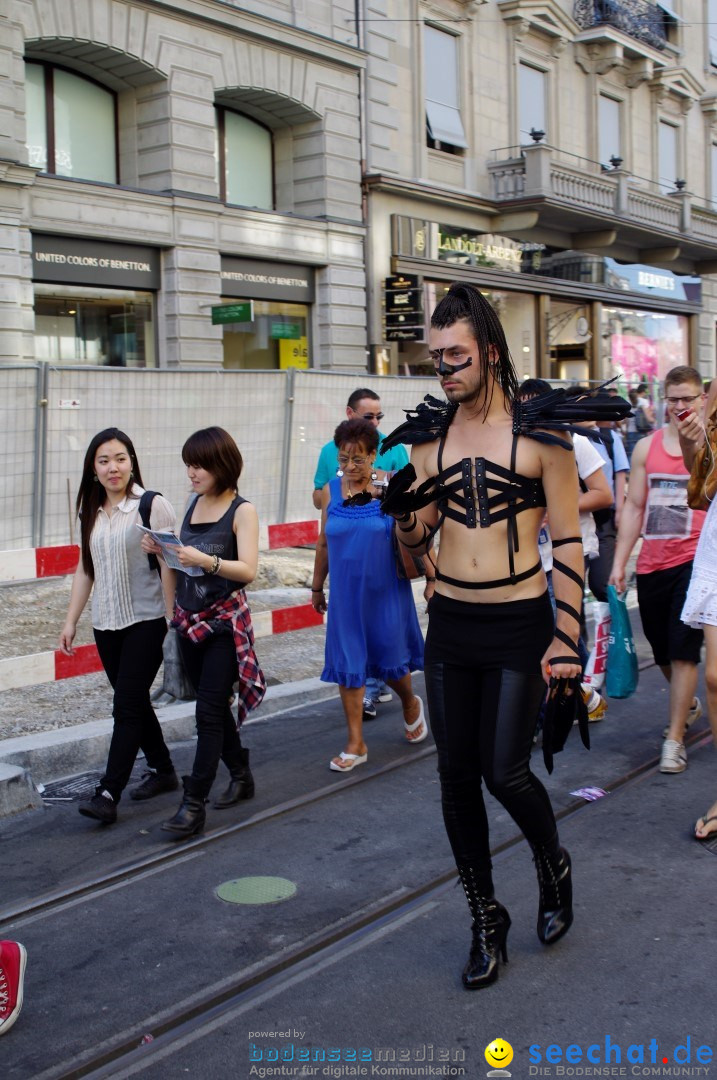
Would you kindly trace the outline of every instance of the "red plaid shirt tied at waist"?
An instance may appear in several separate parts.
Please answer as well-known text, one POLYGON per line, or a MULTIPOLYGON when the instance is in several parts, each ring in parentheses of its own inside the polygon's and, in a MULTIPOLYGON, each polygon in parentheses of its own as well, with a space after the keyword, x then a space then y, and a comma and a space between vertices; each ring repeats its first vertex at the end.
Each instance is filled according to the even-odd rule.
POLYGON ((250 711, 260 704, 266 692, 266 683, 254 649, 254 636, 250 611, 244 589, 238 589, 225 598, 216 602, 207 609, 197 612, 190 612, 177 605, 171 625, 179 634, 195 643, 200 643, 216 630, 215 623, 230 622, 235 644, 238 668, 238 724, 242 723, 250 711))

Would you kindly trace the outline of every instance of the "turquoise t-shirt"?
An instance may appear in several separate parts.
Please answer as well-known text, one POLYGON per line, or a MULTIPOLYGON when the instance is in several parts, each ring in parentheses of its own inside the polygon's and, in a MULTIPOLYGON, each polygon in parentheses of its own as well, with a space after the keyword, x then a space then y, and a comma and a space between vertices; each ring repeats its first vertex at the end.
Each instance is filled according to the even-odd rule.
MULTIPOLYGON (((321 489, 336 475, 338 467, 338 449, 333 440, 324 445, 321 450, 314 479, 314 489, 321 489)), ((387 472, 392 472, 403 468, 409 461, 407 451, 403 445, 399 445, 389 450, 385 454, 381 454, 381 445, 385 436, 379 432, 379 441, 378 452, 375 462, 375 468, 387 472)))

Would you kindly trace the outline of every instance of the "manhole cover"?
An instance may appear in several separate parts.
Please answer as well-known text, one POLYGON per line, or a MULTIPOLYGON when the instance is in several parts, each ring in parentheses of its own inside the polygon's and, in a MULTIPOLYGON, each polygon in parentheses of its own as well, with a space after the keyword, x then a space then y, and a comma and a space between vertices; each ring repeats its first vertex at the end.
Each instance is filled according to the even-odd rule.
POLYGON ((236 904, 254 905, 274 903, 289 899, 296 893, 297 889, 295 883, 281 877, 255 876, 230 880, 218 886, 215 891, 218 898, 226 902, 236 904))

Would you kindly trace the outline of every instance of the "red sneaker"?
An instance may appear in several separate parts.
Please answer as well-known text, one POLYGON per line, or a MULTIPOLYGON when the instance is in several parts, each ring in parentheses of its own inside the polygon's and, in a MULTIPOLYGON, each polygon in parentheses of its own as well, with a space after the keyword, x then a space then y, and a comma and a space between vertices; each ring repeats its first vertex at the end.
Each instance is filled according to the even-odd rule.
POLYGON ((0 944, 0 1036, 12 1027, 21 1010, 23 1001, 23 988, 27 954, 23 945, 13 941, 3 940, 0 944))

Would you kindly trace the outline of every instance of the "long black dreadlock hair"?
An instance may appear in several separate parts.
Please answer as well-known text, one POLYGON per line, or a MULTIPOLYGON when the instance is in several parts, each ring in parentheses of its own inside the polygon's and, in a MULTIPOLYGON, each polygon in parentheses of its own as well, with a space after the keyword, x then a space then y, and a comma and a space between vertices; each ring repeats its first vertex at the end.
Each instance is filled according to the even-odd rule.
MULTIPOLYGON (((495 350, 497 357, 493 373, 505 396, 508 411, 518 391, 518 381, 502 326, 494 309, 476 286, 453 282, 446 294, 436 307, 431 317, 431 326, 436 329, 444 329, 461 320, 466 320, 470 323, 480 351, 480 358, 484 382, 487 387, 488 351, 492 345, 495 350)), ((493 385, 489 397, 487 393, 483 408, 484 416, 491 404, 493 385)))

